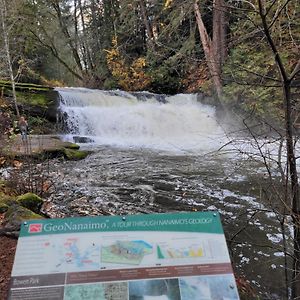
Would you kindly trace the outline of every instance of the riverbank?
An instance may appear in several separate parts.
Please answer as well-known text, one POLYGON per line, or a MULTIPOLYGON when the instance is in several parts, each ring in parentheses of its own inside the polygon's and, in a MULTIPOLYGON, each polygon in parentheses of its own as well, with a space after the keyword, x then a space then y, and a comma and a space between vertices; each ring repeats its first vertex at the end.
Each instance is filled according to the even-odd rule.
MULTIPOLYGON (((85 158, 90 152, 78 150, 80 147, 76 144, 71 143, 61 140, 59 136, 55 135, 29 135, 26 140, 22 140, 21 135, 17 135, 9 140, 8 139, 2 140, 1 153, 1 164, 6 165, 11 172, 9 176, 19 174, 25 182, 22 182, 17 178, 8 177, 8 182, 0 178, 1 187, 0 194, 0 201, 3 210, 5 201, 12 201, 17 197, 18 189, 24 184, 25 189, 27 183, 33 184, 27 180, 27 166, 28 160, 36 160, 37 162, 42 162, 52 157, 62 157, 69 160, 76 160, 85 158), (16 180, 15 185, 13 180, 16 180)), ((4 235, 0 235, 0 299, 7 299, 10 279, 17 242, 16 235, 11 235, 15 238, 8 237, 4 235)), ((7 215, 10 206, 7 206, 8 210, 0 214, 0 231, 6 232, 7 215)), ((43 183, 41 189, 47 189, 47 184, 48 177, 44 177, 46 174, 36 174, 35 170, 33 165, 31 172, 31 176, 37 176, 42 180, 37 182, 43 183)), ((17 206, 12 210, 17 211, 17 206)), ((16 219, 17 215, 12 217, 16 219)), ((28 211, 24 208, 22 209, 28 211)))

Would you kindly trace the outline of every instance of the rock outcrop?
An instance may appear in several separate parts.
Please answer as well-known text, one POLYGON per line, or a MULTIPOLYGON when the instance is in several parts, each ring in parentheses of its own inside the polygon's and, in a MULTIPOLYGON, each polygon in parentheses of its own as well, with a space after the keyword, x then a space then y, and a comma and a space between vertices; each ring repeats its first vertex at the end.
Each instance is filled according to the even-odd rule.
POLYGON ((87 151, 79 150, 80 146, 76 144, 69 142, 62 141, 59 136, 51 135, 29 135, 25 141, 23 141, 20 135, 16 136, 8 142, 6 147, 3 150, 3 155, 10 156, 14 158, 21 158, 28 157, 39 158, 43 159, 48 158, 63 157, 68 160, 77 160, 84 159, 91 152, 87 151))

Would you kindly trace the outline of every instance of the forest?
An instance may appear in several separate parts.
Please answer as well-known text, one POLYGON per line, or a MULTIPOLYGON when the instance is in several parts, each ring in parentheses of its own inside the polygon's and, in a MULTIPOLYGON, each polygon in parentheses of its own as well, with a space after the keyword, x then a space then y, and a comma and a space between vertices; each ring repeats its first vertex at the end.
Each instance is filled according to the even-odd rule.
MULTIPOLYGON (((55 203, 54 194, 60 199, 63 192, 75 200, 65 204, 69 212, 56 211, 54 215, 44 210, 42 215, 48 217, 82 215, 73 202, 79 200, 78 207, 85 207, 88 215, 102 215, 140 212, 197 211, 200 207, 194 206, 202 191, 186 200, 190 193, 184 185, 189 179, 191 191, 199 188, 194 179, 201 183, 210 171, 221 191, 229 175, 225 173, 230 169, 249 181, 228 184, 242 198, 253 197, 263 206, 234 212, 241 220, 234 221, 224 215, 225 232, 233 264, 241 299, 300 299, 300 204, 299 177, 300 87, 300 2, 296 0, 0 0, 0 232, 2 236, 2 214, 25 193, 30 192, 55 203), (212 167, 204 166, 196 159, 180 174, 179 187, 173 189, 173 176, 180 168, 177 158, 166 155, 166 169, 160 168, 163 163, 163 158, 155 165, 155 155, 147 151, 147 147, 165 146, 156 136, 167 142, 171 131, 179 149, 184 143, 183 168, 190 159, 187 153, 192 142, 201 144, 208 154, 224 151, 229 146, 233 146, 236 157, 243 156, 243 161, 222 160, 220 171, 217 154, 211 161, 212 167), (285 265, 274 282, 252 280, 253 271, 243 267, 243 254, 238 255, 239 247, 249 238, 259 254, 261 249, 272 249, 273 253, 283 253, 280 265, 285 265), (115 184, 110 182, 110 190, 99 190, 97 195, 81 186, 72 192, 67 180, 81 181, 95 187, 89 172, 100 181, 112 180, 116 171, 126 184, 115 191, 115 184), (264 228, 265 237, 281 235, 280 245, 270 245, 257 240, 248 230, 253 224, 273 222, 272 233, 264 228), (32 139, 24 159, 20 154, 22 143, 16 124, 21 115, 27 115, 32 139), (149 160, 149 165, 157 170, 144 176, 129 177, 121 163, 128 160, 139 161, 132 169, 138 172, 145 160, 149 160), (59 92, 61 117, 69 116, 62 123, 74 140, 57 142, 55 135, 62 130, 57 124, 57 105, 53 100, 59 92), (228 139, 211 152, 210 144, 224 119, 237 126, 224 134, 228 139), (95 201, 94 210, 88 205, 104 193, 124 204, 121 213, 113 201, 98 209, 95 201), (156 116, 156 108, 145 104, 151 97, 170 106, 160 114, 169 122, 166 126, 156 116), (47 148, 47 159, 37 160, 37 154, 28 160, 41 142, 40 135, 45 135, 43 148, 47 148), (116 164, 121 164, 116 170, 111 170, 109 149, 102 145, 111 145, 116 164), (120 109, 109 108, 103 97, 120 101, 120 109), (95 142, 98 147, 81 150, 75 143, 95 142), (128 198, 135 202, 139 194, 145 203, 140 205, 127 206, 128 198), (195 135, 193 131, 212 135, 205 139, 195 135), (96 173, 96 165, 99 170, 110 172, 106 177, 96 173), (87 157, 88 163, 80 165, 73 162, 87 157), (175 101, 181 94, 185 102, 179 106, 175 101), (266 145, 277 149, 275 155, 269 150, 265 150, 266 145), (159 184, 155 181, 156 171, 161 173, 159 184), (171 200, 179 197, 182 204, 174 204, 171 200), (262 166, 264 171, 255 177, 254 173, 262 166), (242 136, 242 149, 235 146, 242 136), (125 152, 123 156, 115 149, 116 145, 125 152), (5 172, 13 172, 9 180, 4 176, 5 172), (200 99, 203 103, 196 106, 193 99, 200 99), (138 105, 133 114, 127 108, 138 105), (93 112, 89 107, 95 105, 94 100, 99 102, 93 112), (87 105, 82 113, 76 106, 81 107, 87 105), (199 105, 203 111, 196 117, 199 105), (132 153, 127 149, 143 149, 132 153), (273 220, 264 219, 274 213, 273 220), (102 150, 105 160, 98 156, 102 150), (64 178, 58 176, 63 169, 64 178), (49 166, 49 159, 56 161, 49 166), (251 151, 245 146, 249 142, 251 151), (68 163, 61 162, 62 156, 68 163), (139 106, 142 99, 145 106, 139 106), (181 126, 190 130, 184 131, 181 126)), ((267 268, 259 276, 265 277, 274 268, 271 259, 267 268)), ((40 213, 41 204, 31 214, 40 213)), ((209 178, 205 184, 213 186, 209 178)), ((224 197, 231 202, 234 197, 224 197)))
MULTIPOLYGON (((174 94, 181 92, 202 92, 222 96, 222 101, 245 110, 275 118, 281 116, 281 94, 280 73, 274 59, 274 55, 263 30, 262 18, 259 13, 258 1, 148 1, 116 0, 102 1, 6 1, 2 0, 1 5, 2 20, 1 80, 10 80, 10 66, 15 82, 36 83, 53 86, 82 86, 101 89, 120 89, 129 91, 141 91, 145 90, 157 93, 174 94), (7 51, 9 51, 10 61, 7 67, 7 51)), ((268 30, 287 72, 293 73, 299 58, 299 1, 276 1, 262 2, 268 30)), ((298 95, 297 78, 293 77, 293 94, 298 95)))

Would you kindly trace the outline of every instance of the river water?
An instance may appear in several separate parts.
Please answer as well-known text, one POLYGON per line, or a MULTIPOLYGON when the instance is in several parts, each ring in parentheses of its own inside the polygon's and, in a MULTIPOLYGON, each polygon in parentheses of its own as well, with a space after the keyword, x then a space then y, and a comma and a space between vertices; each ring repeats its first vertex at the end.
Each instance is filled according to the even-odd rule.
MULTIPOLYGON (((246 287, 251 288, 264 299, 285 299, 284 259, 282 241, 283 236, 278 218, 276 199, 271 191, 270 181, 262 160, 257 159, 259 152, 256 146, 245 136, 229 134, 228 127, 217 118, 214 107, 198 103, 196 95, 178 95, 171 97, 156 96, 148 93, 131 94, 118 91, 108 92, 94 90, 69 88, 58 90, 61 96, 61 108, 65 126, 69 130, 63 137, 70 141, 75 136, 86 137, 90 143, 81 144, 82 148, 91 150, 92 154, 82 161, 55 161, 50 166, 57 193, 48 199, 55 216, 99 215, 189 211, 218 211, 221 216, 236 276, 247 282, 246 287)), ((264 148, 265 153, 271 153, 274 148, 264 148)), ((276 177, 278 173, 275 166, 271 171, 276 177)), ((289 239, 289 227, 285 226, 286 234, 289 239)))

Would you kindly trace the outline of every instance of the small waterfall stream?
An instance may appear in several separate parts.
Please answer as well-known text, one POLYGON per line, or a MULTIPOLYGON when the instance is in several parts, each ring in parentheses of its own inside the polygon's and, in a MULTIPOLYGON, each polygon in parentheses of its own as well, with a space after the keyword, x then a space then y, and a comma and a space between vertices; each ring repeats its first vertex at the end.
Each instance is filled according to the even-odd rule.
POLYGON ((209 151, 218 148, 224 140, 224 132, 216 120, 214 107, 197 102, 197 94, 182 94, 162 99, 153 94, 135 95, 119 91, 110 92, 98 90, 92 90, 80 88, 57 89, 61 97, 60 110, 67 116, 66 123, 70 134, 89 137, 98 145, 112 145, 124 147, 140 147, 165 150, 209 151))

